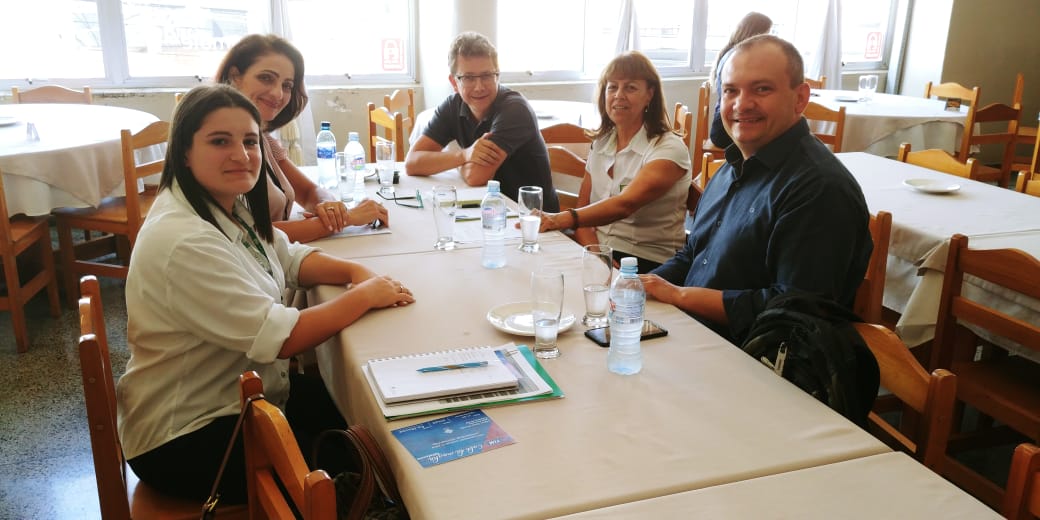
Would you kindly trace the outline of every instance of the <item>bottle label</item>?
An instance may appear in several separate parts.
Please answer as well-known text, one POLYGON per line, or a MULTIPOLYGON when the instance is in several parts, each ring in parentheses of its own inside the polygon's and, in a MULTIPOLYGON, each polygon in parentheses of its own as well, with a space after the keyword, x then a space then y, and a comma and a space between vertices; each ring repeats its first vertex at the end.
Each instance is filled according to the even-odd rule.
POLYGON ((317 158, 322 159, 334 159, 335 155, 335 147, 319 146, 317 149, 317 158))
POLYGON ((365 169, 365 161, 364 156, 356 155, 351 158, 350 166, 352 170, 356 171, 360 171, 365 169))

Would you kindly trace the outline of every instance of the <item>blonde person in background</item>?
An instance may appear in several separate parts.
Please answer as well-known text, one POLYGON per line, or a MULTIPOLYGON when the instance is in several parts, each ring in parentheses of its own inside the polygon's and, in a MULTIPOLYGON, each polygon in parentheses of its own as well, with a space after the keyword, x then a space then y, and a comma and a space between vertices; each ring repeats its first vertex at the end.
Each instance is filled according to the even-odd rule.
MULTIPOLYGON (((304 453, 311 453, 309 444, 323 429, 347 426, 319 377, 290 372, 288 357, 311 350, 373 309, 405 305, 414 301, 409 289, 389 277, 379 276, 361 264, 327 255, 312 247, 288 240, 284 232, 273 227, 268 209, 267 185, 270 166, 264 159, 260 113, 247 97, 228 85, 208 85, 189 90, 175 109, 159 192, 139 233, 126 282, 128 364, 117 385, 118 431, 125 456, 138 477, 163 493, 201 501, 207 496, 235 426, 240 407, 237 379, 246 370, 256 370, 263 379, 266 399, 282 408, 304 453), (301 310, 286 305, 281 296, 287 287, 304 288, 323 284, 346 286, 346 290, 332 300, 301 310)), ((223 502, 245 502, 246 479, 241 434, 237 439, 219 489, 223 502)))
POLYGON ((688 190, 691 180, 691 162, 688 150, 679 136, 672 131, 666 110, 660 77, 650 60, 639 51, 630 51, 616 57, 606 66, 599 80, 597 102, 602 122, 599 128, 590 133, 594 139, 581 185, 576 209, 564 212, 543 214, 541 230, 574 229, 574 239, 582 245, 602 243, 612 246, 616 260, 623 256, 636 256, 639 260, 639 272, 647 272, 669 259, 683 246, 685 237, 684 222, 688 190))
POLYGON ((217 82, 230 84, 245 94, 259 109, 263 122, 263 136, 267 144, 268 162, 271 166, 269 189, 269 200, 272 222, 293 240, 306 243, 335 233, 350 225, 366 225, 377 219, 388 225, 387 210, 375 201, 367 200, 350 210, 341 202, 338 195, 321 189, 290 160, 284 147, 271 133, 294 120, 306 105, 308 98, 304 84, 304 62, 301 53, 288 41, 278 36, 253 34, 245 37, 230 49, 219 66, 215 78, 217 82), (303 220, 289 220, 294 201, 306 210, 303 220))

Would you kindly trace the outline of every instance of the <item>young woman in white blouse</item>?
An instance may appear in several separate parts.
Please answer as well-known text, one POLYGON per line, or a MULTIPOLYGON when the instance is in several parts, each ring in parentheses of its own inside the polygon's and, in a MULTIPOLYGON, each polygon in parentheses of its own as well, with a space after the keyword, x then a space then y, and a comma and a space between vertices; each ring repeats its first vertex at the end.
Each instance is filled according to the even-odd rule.
MULTIPOLYGON (((414 301, 410 291, 389 277, 379 276, 360 264, 329 256, 311 247, 287 240, 285 233, 272 226, 267 197, 270 165, 264 160, 261 116, 249 98, 228 85, 199 86, 187 93, 176 107, 158 196, 140 231, 131 260, 126 289, 130 359, 117 387, 118 428, 124 454, 139 479, 167 494, 202 500, 206 498, 239 414, 238 375, 253 369, 263 377, 266 398, 284 409, 302 447, 321 429, 345 425, 320 380, 289 372, 289 357, 318 345, 372 309, 410 304, 414 301), (286 305, 282 300, 286 287, 307 287, 319 284, 347 285, 347 290, 333 300, 301 310, 286 305)), ((240 437, 221 482, 223 502, 245 501, 244 463, 240 437)))

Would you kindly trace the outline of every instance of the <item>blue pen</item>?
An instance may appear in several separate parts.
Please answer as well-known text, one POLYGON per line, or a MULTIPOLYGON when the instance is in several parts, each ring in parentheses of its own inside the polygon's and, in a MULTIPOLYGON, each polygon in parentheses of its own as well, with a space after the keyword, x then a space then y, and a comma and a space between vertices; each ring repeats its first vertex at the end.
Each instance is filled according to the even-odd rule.
POLYGON ((444 371, 468 368, 486 367, 489 363, 486 361, 481 361, 479 362, 471 362, 425 367, 417 369, 417 372, 424 373, 444 371))

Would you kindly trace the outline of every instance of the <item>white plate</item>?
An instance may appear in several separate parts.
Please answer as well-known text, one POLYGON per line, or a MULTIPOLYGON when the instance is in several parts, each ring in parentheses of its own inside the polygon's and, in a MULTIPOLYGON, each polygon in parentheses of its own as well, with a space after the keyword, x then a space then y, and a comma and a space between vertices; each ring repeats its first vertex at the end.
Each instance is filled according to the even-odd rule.
POLYGON ((942 194, 954 192, 960 189, 960 185, 943 181, 928 179, 905 179, 903 184, 921 192, 937 194, 942 194))
POLYGON ((858 97, 846 96, 838 96, 834 98, 834 99, 839 102, 858 102, 859 98, 858 97))
POLYGON ((18 119, 12 116, 0 116, 0 127, 5 126, 9 126, 18 123, 18 119))
MULTIPOLYGON (((534 336, 534 328, 530 302, 514 302, 495 307, 488 311, 486 318, 497 329, 507 333, 524 336, 534 336)), ((566 332, 576 321, 573 314, 564 312, 559 327, 559 333, 566 332)))
POLYGON ((551 113, 536 111, 535 113, 537 118, 546 120, 553 119, 556 117, 551 113))

